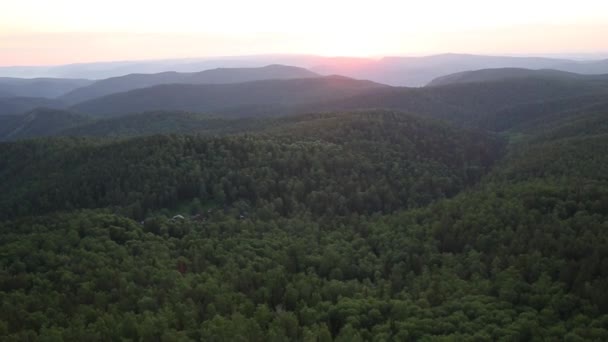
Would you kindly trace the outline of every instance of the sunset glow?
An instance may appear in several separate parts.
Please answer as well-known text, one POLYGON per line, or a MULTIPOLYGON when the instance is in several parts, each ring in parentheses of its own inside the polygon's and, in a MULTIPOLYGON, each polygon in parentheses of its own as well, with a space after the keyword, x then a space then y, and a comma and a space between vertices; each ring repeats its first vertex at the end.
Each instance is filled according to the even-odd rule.
POLYGON ((599 0, 567 1, 511 1, 507 2, 473 0, 453 1, 321 1, 317 0, 304 2, 271 0, 255 1, 197 1, 193 0, 163 1, 120 0, 90 1, 63 0, 51 1, 21 0, 5 0, 0 7, 0 65, 51 64, 111 60, 212 56, 269 53, 299 53, 348 56, 408 55, 447 52, 496 53, 583 53, 608 52, 608 2, 599 0))

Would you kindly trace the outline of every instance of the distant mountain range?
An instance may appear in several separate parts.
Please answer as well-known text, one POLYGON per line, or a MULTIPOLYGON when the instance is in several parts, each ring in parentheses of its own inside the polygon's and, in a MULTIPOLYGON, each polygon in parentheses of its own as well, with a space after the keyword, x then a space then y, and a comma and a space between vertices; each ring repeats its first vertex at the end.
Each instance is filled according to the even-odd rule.
POLYGON ((87 86, 76 89, 60 97, 67 103, 76 103, 111 94, 116 93, 163 84, 216 84, 239 83, 259 80, 276 79, 295 79, 320 77, 320 75, 305 69, 296 67, 280 65, 270 65, 260 68, 221 68, 192 73, 165 72, 154 74, 133 74, 101 80, 87 86))
POLYGON ((16 98, 0 99, 0 140, 12 140, 51 135, 128 136, 175 132, 205 134, 231 133, 263 127, 266 118, 311 113, 362 110, 388 110, 404 112, 450 121, 460 126, 476 127, 498 132, 514 130, 522 131, 530 127, 539 127, 556 120, 575 120, 581 108, 592 115, 608 113, 608 75, 583 75, 551 70, 505 69, 487 69, 450 75, 436 79, 429 86, 420 88, 394 87, 368 81, 336 76, 265 80, 237 83, 211 84, 164 84, 102 96, 70 106, 58 100, 41 98, 16 98))
MULTIPOLYGON (((339 63, 333 68, 324 69, 328 72, 363 79, 368 79, 392 85, 411 86, 423 86, 438 77, 463 71, 496 68, 551 69, 586 74, 599 74, 608 73, 608 60, 592 61, 577 61, 561 59, 530 57, 517 57, 487 56, 456 54, 444 54, 440 55, 421 57, 387 57, 372 63, 365 63, 354 69, 341 71, 339 63)), ((323 69, 311 68, 316 72, 323 73, 323 69)))
POLYGON ((133 74, 97 81, 62 79, 22 79, 8 78, 0 79, 0 115, 11 115, 26 112, 38 107, 65 108, 69 105, 116 93, 158 85, 167 84, 220 84, 239 83, 259 80, 304 79, 321 77, 321 76, 303 68, 279 65, 270 65, 259 68, 225 68, 209 70, 195 73, 184 73, 168 72, 156 74, 133 74))
MULTIPOLYGON (((217 69, 195 73, 171 73, 130 75, 92 82, 62 79, 45 81, 46 85, 56 90, 60 85, 65 90, 79 83, 86 84, 56 98, 34 97, 0 97, 0 140, 13 140, 56 135, 128 136, 171 132, 216 134, 257 128, 265 118, 310 113, 380 109, 412 113, 437 119, 444 119, 462 126, 477 127, 494 131, 524 130, 528 127, 540 127, 553 120, 574 120, 581 108, 588 109, 590 115, 599 115, 608 109, 608 75, 587 75, 548 69, 499 68, 468 71, 442 76, 432 80, 427 87, 399 87, 341 76, 322 76, 303 68, 277 65, 258 68, 217 69), (224 121, 232 118, 238 118, 243 121, 224 121)), ((11 80, 19 86, 14 89, 7 87, 6 93, 22 91, 37 82, 11 80)), ((32 86, 33 93, 43 91, 39 86, 32 86)), ((361 60, 352 60, 353 65, 361 60)))
POLYGON ((556 70, 544 69, 538 70, 534 70, 519 68, 499 68, 495 69, 487 69, 467 71, 439 77, 431 81, 427 86, 437 86, 461 83, 467 83, 484 82, 524 78, 533 79, 560 80, 563 81, 571 80, 608 81, 608 74, 594 75, 586 75, 556 70))
POLYGON ((49 77, 102 79, 136 73, 195 72, 218 68, 231 68, 260 67, 271 64, 280 64, 301 67, 323 75, 337 74, 358 79, 366 79, 381 83, 397 86, 424 86, 437 77, 459 72, 491 68, 551 69, 584 74, 601 74, 608 73, 608 59, 579 61, 567 59, 536 57, 490 56, 459 54, 442 54, 422 57, 386 57, 379 59, 340 57, 326 57, 307 55, 268 55, 189 59, 89 63, 56 66, 16 67, 0 67, 0 76, 23 77, 49 77))

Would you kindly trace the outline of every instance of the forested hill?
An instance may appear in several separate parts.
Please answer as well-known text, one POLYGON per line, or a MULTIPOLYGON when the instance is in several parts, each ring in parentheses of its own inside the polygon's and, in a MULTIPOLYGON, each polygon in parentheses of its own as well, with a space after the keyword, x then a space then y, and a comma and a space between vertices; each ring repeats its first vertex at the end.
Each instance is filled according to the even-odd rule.
POLYGON ((40 137, 49 136, 60 134, 69 128, 82 125, 92 120, 85 116, 63 110, 47 108, 37 108, 21 115, 0 116, 0 141, 5 140, 15 140, 40 137))
MULTIPOLYGON (((608 238, 607 127, 604 105, 575 106, 581 98, 567 102, 571 112, 553 115, 553 122, 529 122, 505 138, 411 115, 382 111, 309 115, 246 121, 226 132, 226 120, 194 117, 220 135, 162 135, 119 139, 63 138, 40 139, 0 144, 0 188, 1 222, 0 331, 9 341, 56 337, 60 340, 283 340, 350 341, 375 340, 608 340, 608 304, 608 238)), ((184 125, 194 118, 192 114, 182 113, 184 125)), ((549 115, 533 106, 528 112, 549 115)))
POLYGON ((273 124, 273 118, 240 118, 236 119, 224 118, 218 115, 209 115, 178 111, 155 111, 97 120, 92 120, 56 133, 57 136, 105 137, 129 137, 164 134, 179 134, 218 135, 260 131, 273 124))
POLYGON ((0 333, 8 340, 177 340, 312 341, 537 340, 604 341, 608 339, 608 238, 607 127, 601 106, 597 111, 574 116, 567 115, 538 131, 506 136, 511 142, 505 152, 503 139, 483 131, 459 129, 445 123, 393 112, 366 112, 296 116, 273 120, 244 134, 216 137, 177 135, 113 139, 58 138, 0 143, 0 203, 4 219, 0 223, 0 297, 0 333))
POLYGON ((4 182, 0 186, 0 201, 5 217, 76 208, 122 207, 129 216, 141 219, 150 211, 174 207, 197 198, 202 202, 222 206, 244 201, 255 208, 269 208, 287 214, 306 212, 322 215, 368 214, 424 205, 434 199, 451 196, 477 181, 501 154, 501 141, 492 135, 456 129, 444 124, 402 114, 387 112, 312 115, 279 120, 259 134, 218 138, 190 136, 161 136, 113 141, 68 138, 0 144, 0 169, 4 182))
POLYGON ((239 116, 250 116, 252 110, 257 106, 271 106, 285 107, 320 102, 357 95, 374 88, 388 87, 371 81, 356 80, 338 76, 330 76, 319 78, 310 78, 287 80, 269 80, 231 84, 212 84, 200 85, 178 84, 161 85, 105 96, 77 104, 73 108, 78 111, 99 117, 104 117, 158 110, 179 110, 199 112, 230 111, 239 116))
POLYGON ((404 111, 449 120, 461 124, 475 125, 486 116, 508 107, 535 102, 557 100, 571 97, 608 94, 608 80, 593 81, 585 79, 570 80, 537 78, 517 78, 475 83, 467 83, 421 88, 390 87, 371 82, 334 76, 321 78, 260 81, 235 84, 209 85, 166 85, 140 89, 98 98, 75 105, 73 110, 99 117, 118 116, 146 111, 175 110, 209 113, 221 113, 226 116, 239 117, 297 114, 322 111, 338 111, 380 108, 404 111))

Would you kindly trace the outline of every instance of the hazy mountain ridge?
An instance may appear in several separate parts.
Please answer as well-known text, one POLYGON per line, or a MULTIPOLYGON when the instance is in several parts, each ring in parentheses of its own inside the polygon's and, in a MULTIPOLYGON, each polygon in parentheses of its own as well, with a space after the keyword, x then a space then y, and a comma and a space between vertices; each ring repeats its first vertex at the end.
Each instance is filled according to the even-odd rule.
POLYGON ((534 79, 539 79, 563 81, 574 80, 582 80, 604 82, 608 83, 608 74, 592 75, 588 75, 563 71, 550 69, 544 69, 538 70, 519 68, 498 68, 496 69, 486 69, 466 71, 447 75, 436 78, 427 84, 427 87, 446 85, 458 83, 465 83, 486 82, 525 78, 534 79))
POLYGON ((219 68, 243 68, 262 67, 274 64, 290 65, 304 67, 310 64, 314 65, 319 63, 324 57, 309 55, 276 55, 258 55, 192 58, 149 60, 117 61, 81 63, 45 66, 16 66, 0 67, 0 76, 28 78, 43 77, 103 79, 123 76, 135 73, 150 74, 170 71, 190 73, 219 68))
POLYGON ((117 93, 164 84, 216 84, 239 83, 261 80, 280 79, 290 79, 319 77, 319 75, 303 68, 281 65, 268 65, 268 66, 257 68, 220 68, 191 73, 166 72, 155 74, 132 74, 124 76, 105 79, 96 82, 88 86, 76 89, 69 93, 62 96, 61 99, 72 104, 115 93, 117 93))
POLYGON ((572 61, 558 65, 555 68, 559 70, 570 72, 585 74, 604 74, 608 73, 608 59, 601 59, 603 60, 579 61, 572 61))
MULTIPOLYGON (((243 83, 194 85, 178 84, 162 85, 109 95, 80 103, 72 107, 75 112, 90 115, 93 121, 80 123, 64 130, 37 131, 42 135, 127 136, 161 133, 194 133, 209 134, 236 132, 253 127, 247 126, 258 118, 335 111, 361 111, 383 109, 410 113, 449 121, 460 126, 477 127, 499 132, 505 131, 520 132, 546 121, 558 120, 577 114, 575 110, 601 104, 608 95, 608 80, 606 75, 589 76, 553 71, 539 71, 518 69, 513 73, 511 69, 493 69, 473 72, 476 82, 461 82, 421 88, 394 87, 338 76, 331 77, 256 81, 243 83), (247 118, 247 122, 241 124, 238 120, 224 121, 231 118, 247 118)), ((21 109, 29 110, 49 103, 47 99, 22 99, 21 109)), ((58 117, 57 128, 65 125, 63 117, 58 117)), ((19 122, 18 119, 5 118, 4 122, 19 122)), ((20 139, 19 134, 4 139, 20 139)), ((16 108, 7 114, 19 114, 16 108)), ((52 116, 47 123, 52 128, 52 116)))
POLYGON ((44 67, 0 67, 0 75, 23 77, 32 77, 36 76, 102 79, 136 73, 158 73, 170 71, 179 72, 195 72, 224 67, 260 67, 271 64, 282 64, 305 68, 324 75, 338 74, 353 78, 366 79, 396 86, 424 86, 437 77, 464 71, 492 68, 511 68, 552 69, 585 74, 608 74, 608 60, 600 60, 578 61, 560 58, 496 56, 449 54, 444 54, 416 57, 386 57, 379 59, 344 57, 327 57, 308 55, 276 55, 242 56, 210 58, 96 63, 89 63, 44 67))
MULTIPOLYGON (((305 107, 310 111, 335 110, 348 110, 370 108, 380 108, 410 112, 447 120, 459 125, 472 126, 479 126, 490 129, 503 130, 498 122, 510 116, 520 115, 516 106, 528 106, 533 107, 530 111, 541 112, 546 111, 543 104, 563 100, 566 106, 579 106, 584 99, 595 102, 608 95, 607 82, 590 81, 584 77, 576 80, 515 78, 476 83, 452 84, 434 87, 416 88, 396 87, 373 89, 360 95, 305 107)), ((553 112, 558 112, 562 109, 557 105, 553 112)))
POLYGON ((1 95, 4 93, 14 97, 40 97, 53 98, 58 97, 78 88, 91 84, 93 81, 85 79, 73 79, 51 78, 35 78, 31 79, 23 78, 0 77, 0 97, 5 97, 8 95, 1 95))
POLYGON ((318 111, 381 108, 413 112, 456 121, 470 122, 477 120, 475 116, 488 114, 513 105, 559 98, 602 93, 608 90, 608 79, 598 81, 583 76, 564 80, 560 78, 516 78, 476 83, 451 84, 438 87, 418 88, 395 87, 341 77, 328 77, 317 79, 265 81, 223 85, 169 85, 146 88, 112 95, 77 104, 73 108, 78 111, 95 115, 117 115, 154 110, 181 110, 197 112, 214 112, 241 116, 272 115, 284 115, 318 111))
POLYGON ((334 76, 330 77, 286 80, 269 80, 230 84, 198 85, 176 84, 155 86, 106 96, 77 104, 73 108, 78 111, 96 116, 105 115, 111 116, 157 110, 179 110, 200 112, 229 111, 232 107, 239 116, 245 116, 239 108, 246 106, 262 106, 266 105, 293 106, 313 102, 319 102, 331 99, 354 96, 372 88, 387 87, 370 81, 349 79, 345 77, 334 76))

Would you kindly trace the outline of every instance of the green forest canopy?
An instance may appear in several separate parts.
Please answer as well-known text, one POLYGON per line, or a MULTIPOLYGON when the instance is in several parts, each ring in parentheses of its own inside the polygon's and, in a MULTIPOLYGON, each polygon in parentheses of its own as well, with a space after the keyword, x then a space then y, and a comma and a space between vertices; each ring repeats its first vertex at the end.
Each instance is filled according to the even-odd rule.
POLYGON ((608 189, 606 176, 608 132, 566 122, 538 135, 531 133, 505 147, 506 138, 476 130, 464 130, 439 122, 391 112, 303 115, 242 134, 215 137, 177 135, 114 139, 56 138, 0 144, 0 202, 3 220, 0 224, 0 332, 5 340, 40 340, 250 341, 379 341, 604 340, 608 340, 608 189), (570 132, 562 138, 550 132, 570 132))

